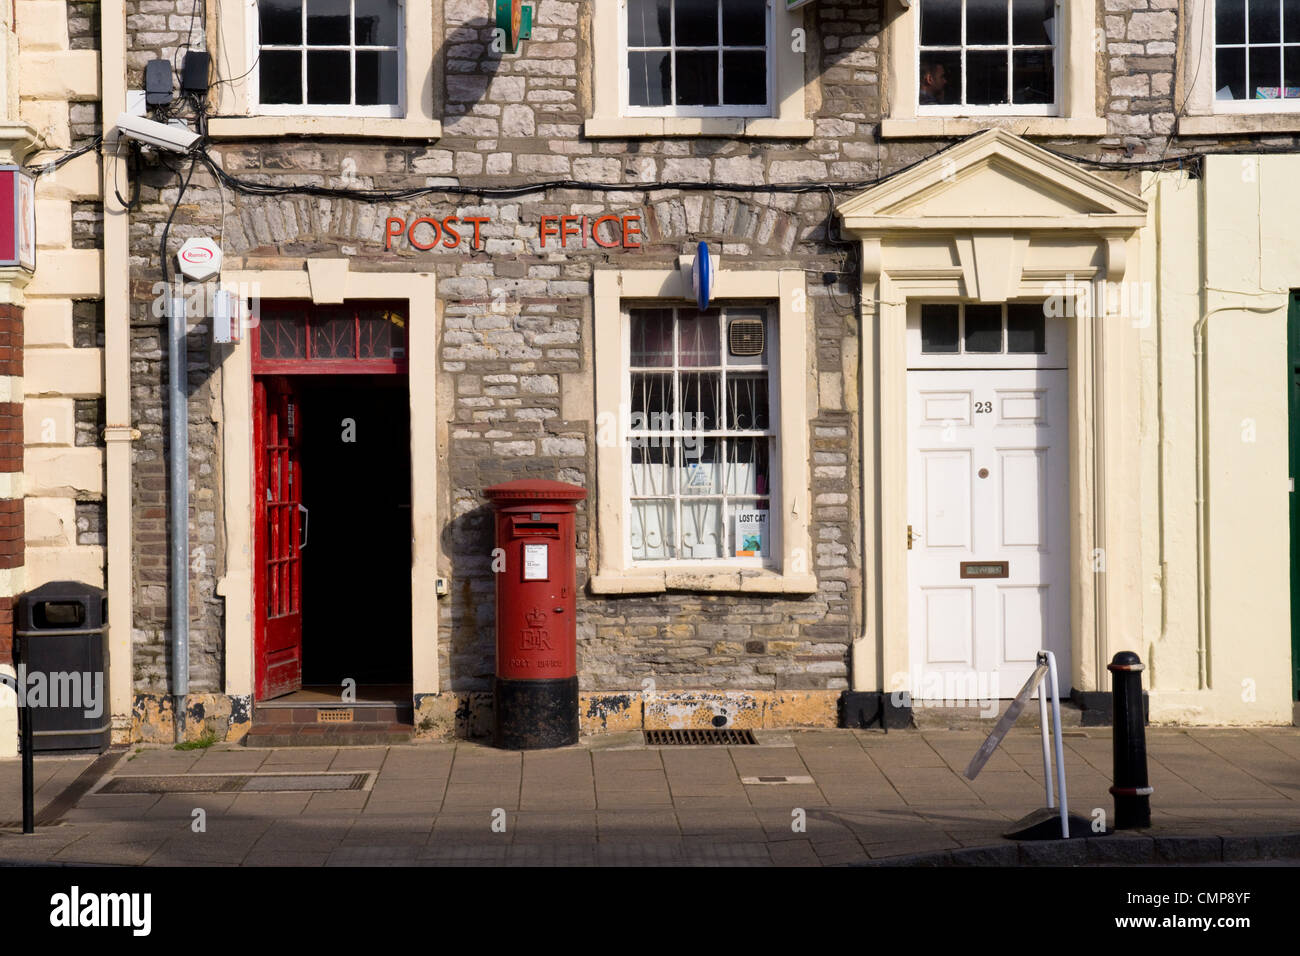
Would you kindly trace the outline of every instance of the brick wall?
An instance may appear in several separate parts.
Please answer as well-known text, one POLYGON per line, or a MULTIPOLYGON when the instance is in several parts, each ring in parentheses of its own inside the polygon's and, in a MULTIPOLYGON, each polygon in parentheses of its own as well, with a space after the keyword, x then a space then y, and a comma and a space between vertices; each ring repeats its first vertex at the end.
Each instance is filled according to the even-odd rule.
MULTIPOLYGON (((24 514, 22 497, 0 497, 0 568, 8 572, 24 566, 24 514)), ((2 402, 0 406, 0 475, 14 476, 23 472, 23 402, 2 402)), ((0 305, 0 375, 21 377, 23 373, 23 308, 11 305, 0 305)), ((14 596, 0 596, 0 665, 12 664, 13 616, 14 596)))

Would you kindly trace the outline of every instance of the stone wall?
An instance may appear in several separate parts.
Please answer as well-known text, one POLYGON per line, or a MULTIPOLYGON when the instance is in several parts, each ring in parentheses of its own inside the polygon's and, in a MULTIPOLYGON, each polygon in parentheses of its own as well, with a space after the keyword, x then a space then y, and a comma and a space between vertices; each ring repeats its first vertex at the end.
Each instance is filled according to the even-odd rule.
MULTIPOLYGON (((445 0, 445 21, 436 28, 446 75, 436 76, 445 134, 438 143, 320 138, 220 141, 210 151, 228 172, 250 180, 392 190, 452 185, 488 187, 549 179, 638 184, 703 181, 750 186, 815 181, 839 186, 805 193, 558 188, 483 202, 436 193, 401 203, 222 193, 204 168, 196 169, 170 229, 171 251, 190 235, 222 237, 227 267, 291 267, 311 256, 346 256, 354 271, 421 270, 439 275, 439 299, 412 319, 441 323, 440 370, 454 405, 438 412, 446 427, 447 466, 442 469, 443 563, 453 586, 443 605, 440 662, 444 690, 469 693, 488 689, 493 657, 491 528, 481 489, 508 479, 547 476, 594 487, 591 276, 598 268, 671 268, 691 240, 709 239, 728 267, 807 270, 817 395, 810 412, 815 594, 800 599, 682 592, 649 597, 582 597, 578 619, 583 690, 638 690, 647 678, 663 689, 834 690, 848 687, 849 646, 860 623, 858 519, 855 254, 834 226, 833 205, 872 179, 889 174, 948 145, 946 141, 879 141, 881 15, 879 2, 820 0, 803 11, 809 53, 807 102, 816 133, 807 141, 697 137, 621 141, 583 138, 593 82, 589 45, 592 0, 537 2, 534 36, 515 57, 492 54, 489 0, 445 0), (539 218, 559 214, 640 213, 646 230, 643 249, 540 249, 539 218), (385 220, 489 215, 483 251, 385 249, 385 220)), ((132 217, 133 416, 143 435, 135 447, 136 632, 136 690, 160 692, 167 688, 166 325, 155 305, 160 235, 188 165, 169 170, 156 163, 142 168, 140 204, 132 217)), ((1052 144, 1082 157, 1114 158, 1117 152, 1159 154, 1172 127, 1173 0, 1098 0, 1108 48, 1098 53, 1099 91, 1112 136, 1052 144)), ((221 521, 213 352, 205 320, 198 320, 189 341, 192 598, 192 685, 197 692, 222 690, 222 603, 212 584, 225 566, 216 531, 221 521)), ((147 59, 172 57, 189 26, 190 0, 137 0, 128 6, 129 66, 135 86, 147 59)), ((591 502, 578 512, 580 585, 587 581, 591 502)))

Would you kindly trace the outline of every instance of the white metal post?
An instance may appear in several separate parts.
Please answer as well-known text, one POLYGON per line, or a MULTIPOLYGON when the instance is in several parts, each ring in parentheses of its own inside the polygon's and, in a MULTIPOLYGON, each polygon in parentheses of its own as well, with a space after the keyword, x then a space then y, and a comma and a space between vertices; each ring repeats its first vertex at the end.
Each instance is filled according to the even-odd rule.
POLYGON ((1060 816, 1063 839, 1069 839, 1068 806, 1066 788, 1058 686, 1057 672, 1054 654, 1049 651, 1045 651, 1049 669, 1048 674, 1051 686, 1053 726, 1055 749, 1057 782, 1060 795, 1060 816))

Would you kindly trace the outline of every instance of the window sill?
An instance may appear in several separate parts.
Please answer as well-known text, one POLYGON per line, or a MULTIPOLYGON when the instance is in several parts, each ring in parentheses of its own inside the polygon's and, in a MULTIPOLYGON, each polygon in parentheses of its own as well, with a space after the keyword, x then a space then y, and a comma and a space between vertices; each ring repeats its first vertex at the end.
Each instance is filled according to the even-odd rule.
POLYGON ((1178 122, 1178 134, 1183 135, 1222 135, 1260 133, 1281 133, 1300 132, 1300 112, 1270 112, 1253 114, 1245 113, 1223 113, 1211 115, 1181 117, 1178 122))
POLYGON ((597 117, 586 120, 584 131, 586 138, 626 138, 690 136, 808 139, 813 137, 815 130, 813 120, 792 120, 768 117, 753 118, 703 117, 597 117))
POLYGON ((296 115, 288 116, 259 115, 247 117, 213 117, 208 124, 209 135, 215 139, 274 137, 291 135, 302 136, 358 137, 435 140, 442 137, 442 125, 440 121, 420 118, 384 117, 340 117, 296 115))
POLYGON ((1098 137, 1108 135, 1107 120, 1097 117, 1067 117, 1011 116, 963 117, 928 116, 924 117, 887 119, 881 122, 881 138, 886 139, 933 137, 968 136, 993 127, 1002 127, 1022 136, 1063 136, 1098 137))
POLYGON ((783 574, 773 570, 701 567, 692 569, 647 571, 632 570, 598 573, 590 579, 591 591, 596 594, 639 594, 662 593, 670 590, 786 594, 812 594, 817 592, 816 576, 812 574, 783 574))

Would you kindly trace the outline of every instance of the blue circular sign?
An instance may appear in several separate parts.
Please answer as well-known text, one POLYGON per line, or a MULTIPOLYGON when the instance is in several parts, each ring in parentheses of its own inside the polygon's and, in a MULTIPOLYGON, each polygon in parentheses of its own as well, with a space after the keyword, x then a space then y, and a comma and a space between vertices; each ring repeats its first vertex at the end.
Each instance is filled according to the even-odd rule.
POLYGON ((693 282, 696 301, 699 309, 703 311, 708 308, 713 294, 713 269, 708 247, 706 242, 701 241, 698 245, 696 258, 693 269, 693 282))

